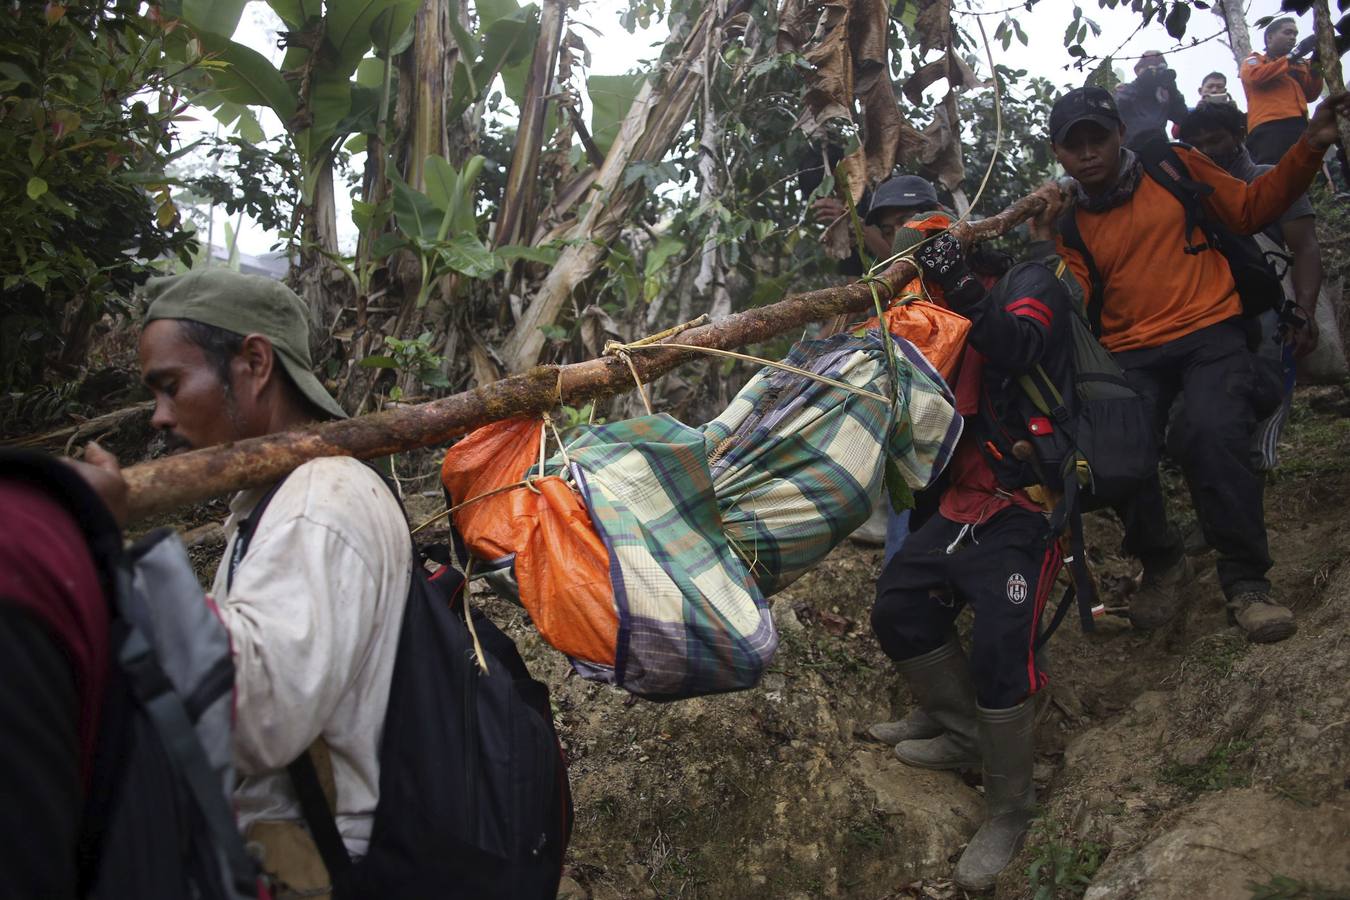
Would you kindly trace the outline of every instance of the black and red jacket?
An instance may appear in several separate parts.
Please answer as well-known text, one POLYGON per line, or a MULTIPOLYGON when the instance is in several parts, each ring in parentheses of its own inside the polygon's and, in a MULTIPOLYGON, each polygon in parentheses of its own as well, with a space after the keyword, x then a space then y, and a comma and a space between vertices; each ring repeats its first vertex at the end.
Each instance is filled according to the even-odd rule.
POLYGON ((966 417, 966 438, 976 442, 1001 487, 1011 490, 1044 483, 1048 479, 1031 464, 1016 459, 1011 445, 1024 438, 1041 450, 1043 459, 1063 456, 1059 446, 1069 436, 1057 434, 1055 423, 1038 410, 1019 382, 1019 376, 1034 371, 1038 364, 1056 386, 1068 386, 1072 380, 1071 300, 1064 285, 1043 262, 1025 262, 1015 266, 987 291, 971 280, 965 290, 947 294, 948 307, 972 321, 966 348, 954 385, 958 410, 966 417))

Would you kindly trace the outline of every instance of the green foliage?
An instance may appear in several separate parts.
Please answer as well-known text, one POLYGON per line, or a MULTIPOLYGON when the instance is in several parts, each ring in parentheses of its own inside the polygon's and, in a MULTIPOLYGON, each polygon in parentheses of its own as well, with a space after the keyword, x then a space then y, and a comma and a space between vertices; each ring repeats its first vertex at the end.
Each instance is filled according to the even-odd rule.
POLYGON ((1204 792, 1248 785, 1250 779, 1246 773, 1237 770, 1236 760, 1252 748, 1251 741, 1229 740, 1213 748, 1203 760, 1193 764, 1171 763, 1163 768, 1160 778, 1163 782, 1176 786, 1190 795, 1197 795, 1204 792))
POLYGON ((1035 826, 1032 844, 1032 861, 1026 870, 1029 886, 1034 889, 1034 900, 1057 900, 1062 897, 1080 897, 1105 858, 1108 849, 1097 842, 1077 839, 1065 830, 1056 828, 1049 820, 1043 819, 1035 826))
MULTIPOLYGON (((410 374, 423 384, 432 387, 449 387, 449 382, 443 371, 444 358, 431 350, 432 332, 424 332, 416 338, 403 340, 392 337, 385 337, 386 355, 369 356, 361 360, 359 365, 369 368, 389 369, 410 374)), ((399 400, 402 396, 402 390, 396 386, 390 392, 390 399, 399 400)))
POLYGON ((240 136, 216 140, 206 155, 213 163, 214 171, 187 180, 187 185, 210 202, 223 206, 228 214, 235 215, 243 211, 267 231, 282 232, 291 230, 296 206, 300 200, 298 186, 300 179, 299 162, 291 145, 283 140, 253 141, 240 136))
POLYGON ((42 380, 44 365, 60 360, 78 365, 91 327, 105 311, 126 309, 131 289, 152 273, 156 259, 175 256, 187 262, 193 248, 193 235, 182 227, 164 172, 173 158, 174 74, 165 46, 174 40, 132 0, 107 0, 59 8, 64 14, 45 14, 41 4, 23 4, 7 10, 0 38, 0 190, 9 200, 0 230, 0 392, 22 391, 42 380))
POLYGON ((645 73, 630 73, 618 75, 591 75, 587 80, 587 92, 591 102, 591 134, 596 146, 606 154, 617 137, 621 125, 639 91, 646 77, 645 73))

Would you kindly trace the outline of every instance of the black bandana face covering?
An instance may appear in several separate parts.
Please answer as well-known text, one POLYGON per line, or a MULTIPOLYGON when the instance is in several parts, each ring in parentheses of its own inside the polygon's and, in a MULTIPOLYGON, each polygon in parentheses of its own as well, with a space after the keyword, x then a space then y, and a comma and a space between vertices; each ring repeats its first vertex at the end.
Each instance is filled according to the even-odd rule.
POLYGON ((1143 173, 1142 163, 1135 152, 1127 148, 1122 148, 1116 184, 1108 191, 1096 197, 1089 197, 1080 184, 1076 183, 1075 193, 1078 207, 1086 211, 1100 213, 1124 204, 1128 201, 1138 186, 1143 173))

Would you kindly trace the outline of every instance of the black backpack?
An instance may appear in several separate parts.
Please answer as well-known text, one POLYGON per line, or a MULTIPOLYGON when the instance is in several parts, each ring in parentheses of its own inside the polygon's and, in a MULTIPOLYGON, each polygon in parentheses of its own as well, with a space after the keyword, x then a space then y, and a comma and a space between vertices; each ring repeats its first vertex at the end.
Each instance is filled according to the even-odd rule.
POLYGON ((37 485, 69 509, 81 527, 110 603, 110 668, 77 848, 77 896, 89 898, 135 897, 150 900, 243 900, 268 896, 236 826, 230 795, 233 784, 230 738, 233 710, 234 669, 226 629, 207 604, 183 546, 171 529, 156 530, 125 550, 121 532, 101 501, 73 469, 40 452, 0 450, 0 463, 6 474, 37 485))
MULTIPOLYGON (((1203 200, 1213 193, 1213 186, 1191 178, 1188 170, 1171 143, 1160 140, 1145 144, 1138 152, 1146 174, 1176 197, 1185 213, 1186 253, 1193 255, 1212 250, 1222 253, 1229 264, 1242 305, 1243 317, 1250 320, 1271 309, 1283 310, 1285 300, 1281 279, 1254 236, 1238 234, 1215 220, 1204 208, 1203 200), (1197 243, 1191 239, 1198 229, 1201 242, 1197 243)), ((1091 296, 1086 312, 1094 334, 1100 336, 1102 308, 1105 297, 1105 282, 1084 242, 1077 224, 1076 211, 1071 209, 1059 221, 1059 231, 1065 245, 1080 253, 1088 270, 1091 283, 1091 296)), ((1250 340, 1254 329, 1248 328, 1250 340)))
POLYGON ((1038 646, 1057 628, 1075 597, 1083 630, 1092 630, 1097 593, 1087 565, 1081 512, 1122 501, 1156 470, 1156 435, 1148 402, 1131 386, 1118 363, 1094 336, 1081 308, 1081 289, 1062 260, 1055 257, 1042 262, 1028 262, 1020 265, 1046 265, 1069 294, 1069 350, 1064 382, 1058 384, 1042 364, 1017 377, 1019 387, 1034 409, 1050 423, 1041 428, 1034 416, 1026 424, 1042 483, 1061 493, 1061 500, 1051 512, 1050 530, 1056 535, 1068 528, 1071 549, 1066 560, 1073 580, 1052 620, 1039 637, 1038 646))
MULTIPOLYGON (((447 565, 430 577, 414 545, 410 587, 401 628, 380 750, 380 791, 367 855, 353 862, 347 853, 308 752, 288 767, 308 826, 333 881, 335 898, 554 898, 561 878, 564 851, 570 838, 573 812, 565 760, 555 731, 547 686, 532 679, 512 640, 478 611, 472 612, 472 632, 465 618, 464 577, 447 565)), ((230 575, 245 557, 256 524, 281 483, 264 496, 239 528, 231 558, 230 575)))

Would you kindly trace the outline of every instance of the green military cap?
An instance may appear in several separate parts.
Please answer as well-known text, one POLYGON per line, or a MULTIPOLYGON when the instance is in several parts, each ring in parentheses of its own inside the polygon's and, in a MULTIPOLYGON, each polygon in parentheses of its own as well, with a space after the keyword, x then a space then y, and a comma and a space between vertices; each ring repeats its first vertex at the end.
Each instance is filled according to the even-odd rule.
POLYGON ((316 407, 337 418, 346 418, 346 414, 313 374, 308 336, 309 328, 308 311, 303 301, 283 283, 271 278, 242 274, 227 269, 211 267, 191 271, 185 274, 151 279, 145 288, 150 300, 145 319, 147 323, 159 319, 181 319, 195 321, 242 335, 261 334, 271 342, 276 357, 301 393, 316 407))

